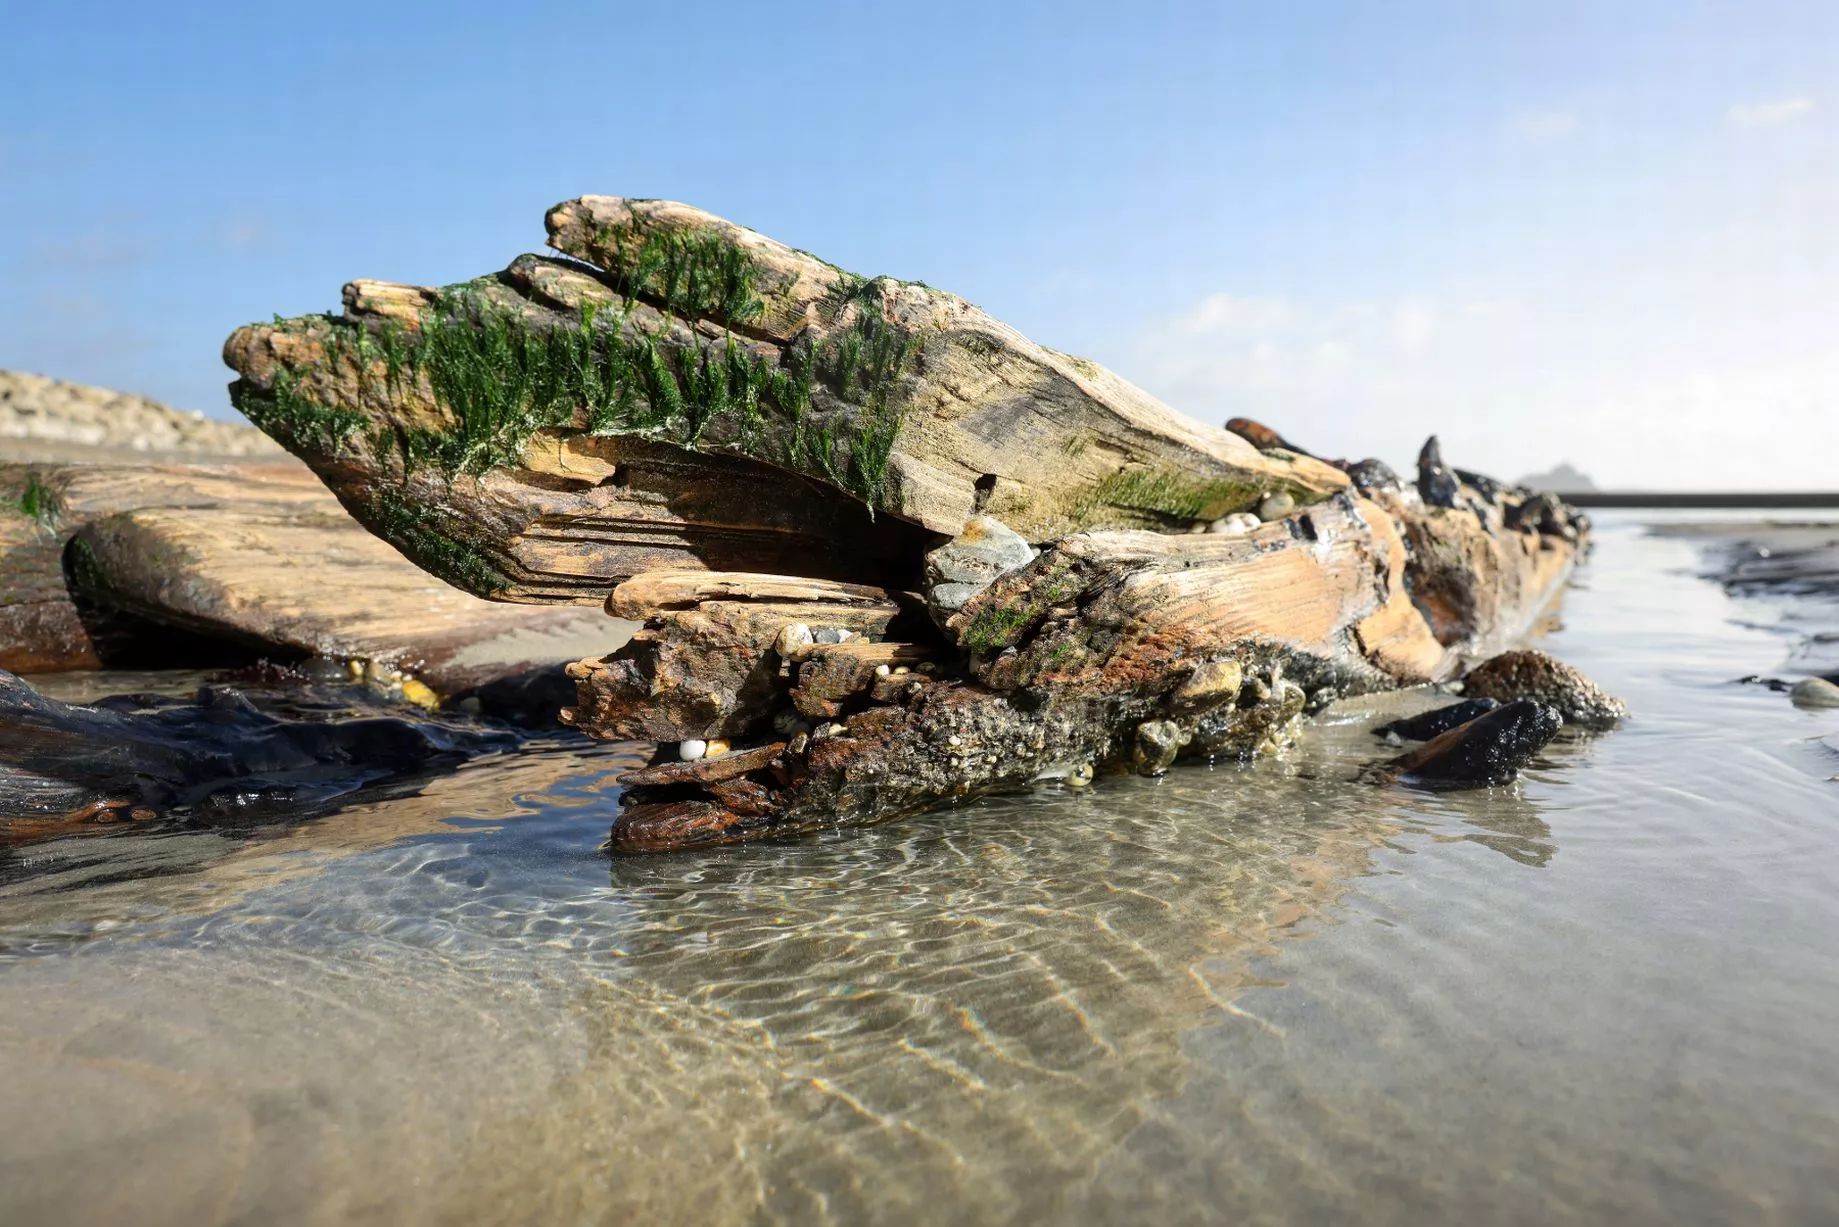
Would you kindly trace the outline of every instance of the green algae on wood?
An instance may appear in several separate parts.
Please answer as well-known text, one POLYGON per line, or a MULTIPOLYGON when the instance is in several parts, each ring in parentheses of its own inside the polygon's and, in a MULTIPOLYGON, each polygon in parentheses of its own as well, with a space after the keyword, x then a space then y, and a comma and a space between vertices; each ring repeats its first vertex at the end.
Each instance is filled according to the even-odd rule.
MULTIPOLYGON (((716 217, 673 203, 586 196, 549 211, 550 243, 568 258, 522 255, 502 272, 439 289, 356 281, 345 287, 345 313, 242 328, 226 346, 226 360, 244 376, 233 394, 249 416, 305 459, 355 508, 385 489, 508 567, 514 539, 542 524, 540 554, 559 563, 575 541, 579 560, 547 572, 571 592, 659 564, 688 565, 720 553, 727 567, 765 566, 795 539, 824 540, 840 566, 848 528, 821 522, 819 487, 851 499, 868 521, 898 519, 926 534, 954 535, 969 516, 986 509, 1038 544, 1079 528, 1143 527, 1172 531, 1284 488, 1303 506, 1346 486, 1344 475, 1310 458, 1272 459, 1222 430, 1187 421, 1098 365, 1042 348, 958 297, 892 277, 865 279, 716 217), (759 465, 743 483, 771 506, 709 493, 722 468, 653 452, 654 469, 621 471, 621 455, 642 443, 759 465), (785 519, 781 502, 802 508, 792 537, 760 526, 785 519), (602 526, 617 521, 619 547, 608 555, 602 526)), ((524 600, 524 571, 503 592, 524 600)))

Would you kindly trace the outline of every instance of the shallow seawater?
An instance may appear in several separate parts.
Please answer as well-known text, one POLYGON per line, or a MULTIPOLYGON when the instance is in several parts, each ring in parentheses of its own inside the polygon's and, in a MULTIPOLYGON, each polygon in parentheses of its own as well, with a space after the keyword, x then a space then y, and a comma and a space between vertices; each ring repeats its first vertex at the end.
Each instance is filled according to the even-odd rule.
POLYGON ((1618 733, 1562 741, 1513 789, 1432 795, 1355 783, 1357 767, 1382 752, 1357 711, 1324 720, 1285 758, 982 803, 897 824, 785 844, 611 862, 597 853, 631 748, 559 746, 472 765, 408 797, 355 808, 285 831, 64 840, 17 849, 0 886, 0 1222, 658 1223, 1818 1222, 1839 1216, 1839 781, 1839 712, 1805 712, 1739 676, 1777 671, 1825 609, 1725 597, 1687 542, 1653 537, 1627 515, 1609 516, 1546 644, 1628 701, 1635 715, 1618 733))

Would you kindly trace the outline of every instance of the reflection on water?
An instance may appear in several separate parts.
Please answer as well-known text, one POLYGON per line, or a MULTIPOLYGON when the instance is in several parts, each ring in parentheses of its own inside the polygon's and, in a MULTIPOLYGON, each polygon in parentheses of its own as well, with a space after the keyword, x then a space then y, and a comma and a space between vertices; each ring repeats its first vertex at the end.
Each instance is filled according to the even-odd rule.
POLYGON ((1739 607, 1689 574, 1689 549, 1611 523, 1554 647, 1628 699, 1637 716, 1617 735, 1557 743, 1514 790, 1432 795, 1353 782, 1378 748, 1360 711, 1326 720, 1286 758, 1011 799, 791 844, 609 862, 595 853, 627 751, 563 747, 470 767, 409 797, 234 841, 212 833, 41 844, 43 863, 0 889, 0 1217, 10 1222, 1130 1222, 1810 1219, 1839 1199, 1835 794, 1807 741, 1839 726, 1727 679, 1768 666, 1769 639, 1728 622, 1739 607))

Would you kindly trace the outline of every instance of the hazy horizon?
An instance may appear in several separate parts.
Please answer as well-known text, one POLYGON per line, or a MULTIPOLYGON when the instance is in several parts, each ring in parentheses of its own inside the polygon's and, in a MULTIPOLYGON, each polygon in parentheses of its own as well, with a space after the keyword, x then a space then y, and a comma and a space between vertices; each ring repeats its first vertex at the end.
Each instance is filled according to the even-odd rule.
POLYGON ((1512 478, 1568 462, 1605 488, 1830 488, 1839 442, 1839 141, 1825 84, 1839 78, 1839 9, 1813 3, 1641 4, 1331 5, 1302 14, 1246 5, 1140 7, 1126 22, 1090 3, 866 12, 836 5, 688 20, 655 10, 453 5, 378 9, 356 20, 300 22, 288 10, 67 5, 14 17, 14 72, 1 83, 0 365, 139 393, 228 418, 219 345, 240 322, 336 308, 340 284, 354 276, 439 284, 491 271, 542 245, 544 209, 583 192, 686 200, 855 270, 921 279, 963 295, 1045 344, 1093 357, 1202 421, 1254 416, 1322 454, 1408 462, 1432 431, 1455 463, 1512 478))

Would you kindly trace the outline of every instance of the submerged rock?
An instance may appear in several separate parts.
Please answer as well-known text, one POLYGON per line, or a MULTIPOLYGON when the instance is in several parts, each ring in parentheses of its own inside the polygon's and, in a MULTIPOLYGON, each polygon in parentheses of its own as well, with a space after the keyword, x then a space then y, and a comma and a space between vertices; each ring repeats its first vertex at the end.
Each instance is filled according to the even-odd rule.
POLYGON ((1627 714, 1626 706, 1576 669, 1540 650, 1528 649, 1503 653, 1474 668, 1464 679, 1464 694, 1471 698, 1492 698, 1505 703, 1524 698, 1535 699, 1557 710, 1567 723, 1593 729, 1610 728, 1627 714))
POLYGON ((1439 735, 1423 745, 1395 759, 1369 774, 1380 781, 1395 779, 1420 786, 1442 788, 1471 788, 1495 786, 1509 782, 1562 729, 1565 720, 1556 709, 1531 699, 1521 699, 1493 709, 1439 735))
POLYGON ((1484 697, 1469 699, 1416 715, 1391 721, 1372 730, 1377 736, 1407 740, 1427 741, 1499 707, 1498 699, 1484 697))
POLYGON ((926 554, 927 605, 941 624, 1002 575, 1027 565, 1038 555, 1027 541, 993 516, 981 515, 971 518, 956 539, 926 554))

